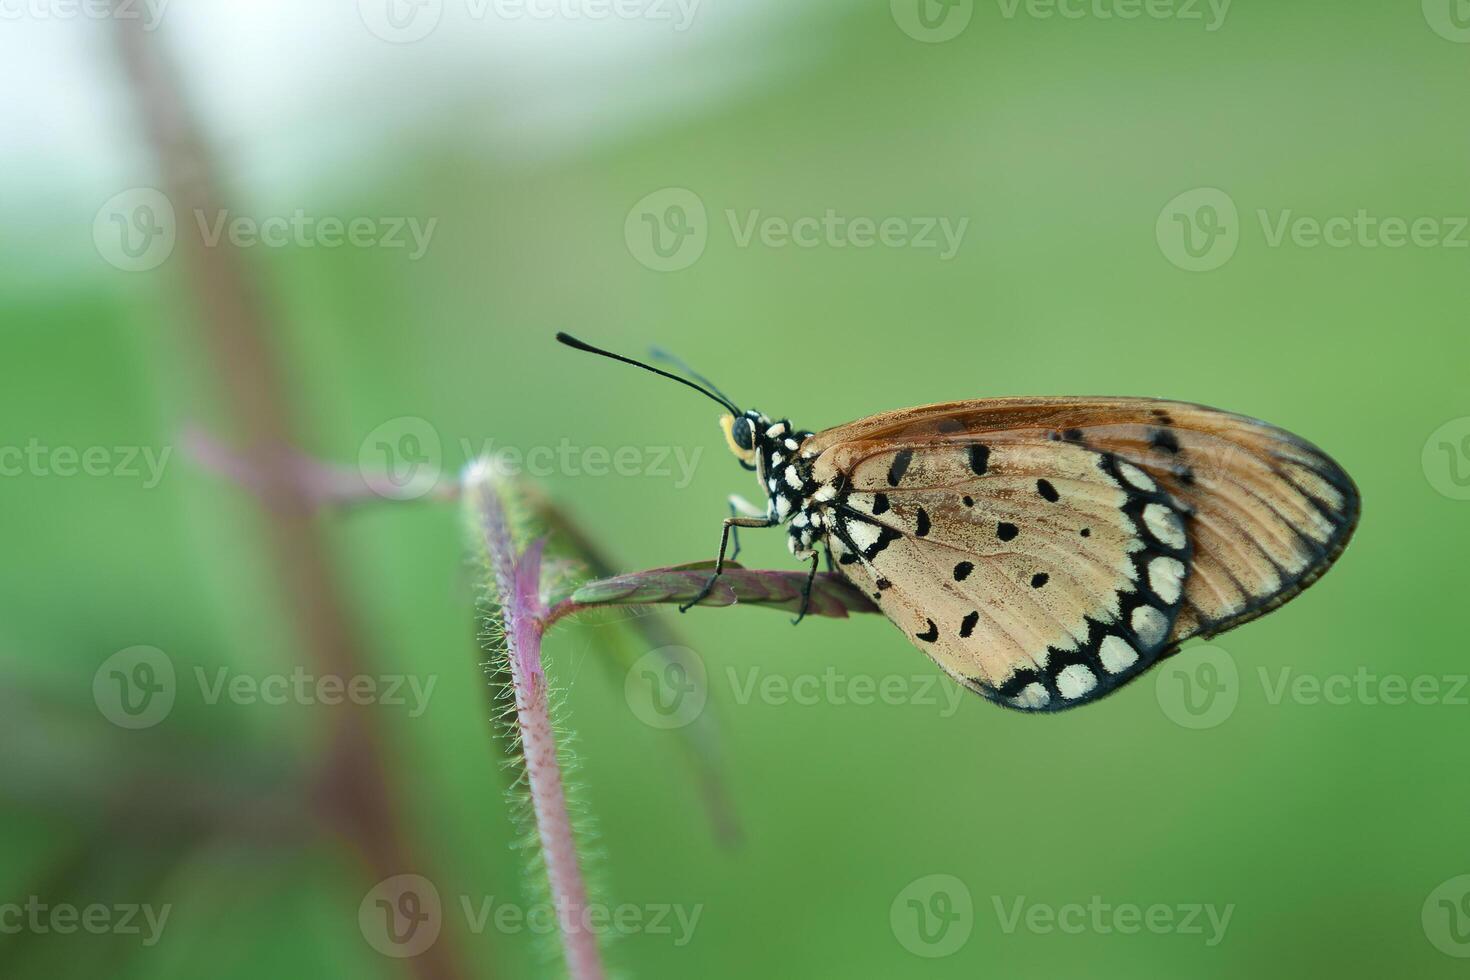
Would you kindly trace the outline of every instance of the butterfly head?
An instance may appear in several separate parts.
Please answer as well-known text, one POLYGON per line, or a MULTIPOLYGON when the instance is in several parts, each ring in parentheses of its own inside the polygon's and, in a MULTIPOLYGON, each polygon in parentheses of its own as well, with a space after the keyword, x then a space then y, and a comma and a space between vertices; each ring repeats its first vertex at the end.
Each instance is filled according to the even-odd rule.
POLYGON ((721 416, 719 423, 729 449, 746 469, 755 470, 761 454, 761 444, 770 425, 770 419, 755 410, 748 410, 737 414, 727 413, 721 416))

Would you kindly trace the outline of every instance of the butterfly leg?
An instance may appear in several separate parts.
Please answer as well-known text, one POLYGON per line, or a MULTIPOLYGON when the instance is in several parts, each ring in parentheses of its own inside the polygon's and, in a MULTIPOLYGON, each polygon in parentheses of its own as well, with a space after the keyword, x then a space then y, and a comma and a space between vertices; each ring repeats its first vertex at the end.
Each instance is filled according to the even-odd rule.
POLYGON ((720 544, 714 571, 696 597, 689 602, 679 606, 679 612, 684 613, 708 597, 722 572, 730 537, 734 528, 769 528, 777 525, 778 521, 769 517, 730 517, 723 520, 720 544))
MULTIPOLYGON (((763 517, 767 514, 739 495, 731 494, 728 499, 731 517, 736 517, 742 514, 751 517, 763 517)), ((740 544, 738 532, 732 528, 731 535, 733 547, 729 558, 732 562, 737 559, 740 552, 740 544)))
POLYGON ((815 552, 812 556, 810 570, 803 588, 801 603, 797 617, 792 622, 792 626, 800 623, 807 613, 809 609, 811 595, 817 570, 819 557, 815 552))

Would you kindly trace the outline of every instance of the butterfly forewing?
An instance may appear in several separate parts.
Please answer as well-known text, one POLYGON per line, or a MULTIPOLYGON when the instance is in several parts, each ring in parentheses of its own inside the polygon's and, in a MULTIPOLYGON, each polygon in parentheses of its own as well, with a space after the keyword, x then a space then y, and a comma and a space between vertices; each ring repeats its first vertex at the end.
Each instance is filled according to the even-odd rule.
POLYGON ((801 447, 818 481, 843 485, 827 537, 846 574, 878 600, 884 611, 954 678, 1014 708, 1052 710, 1090 701, 1121 685, 1191 636, 1216 634, 1287 601, 1322 573, 1342 550, 1357 520, 1358 497, 1349 478, 1331 459, 1301 439, 1261 422, 1199 406, 1142 399, 1003 399, 945 404, 881 415, 816 435, 801 447))

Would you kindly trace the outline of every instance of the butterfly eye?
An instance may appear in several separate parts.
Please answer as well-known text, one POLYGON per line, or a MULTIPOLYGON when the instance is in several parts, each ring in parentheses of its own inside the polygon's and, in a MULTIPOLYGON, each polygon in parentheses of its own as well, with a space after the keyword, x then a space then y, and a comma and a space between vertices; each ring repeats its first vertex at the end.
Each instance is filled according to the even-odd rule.
POLYGON ((742 451, 751 451, 754 447, 754 437, 753 428, 749 419, 742 417, 734 421, 731 434, 732 440, 742 451))
POLYGON ((754 431, 751 421, 747 418, 726 414, 720 418, 720 426, 725 435, 727 443, 732 453, 748 468, 752 468, 756 458, 754 439, 754 431))

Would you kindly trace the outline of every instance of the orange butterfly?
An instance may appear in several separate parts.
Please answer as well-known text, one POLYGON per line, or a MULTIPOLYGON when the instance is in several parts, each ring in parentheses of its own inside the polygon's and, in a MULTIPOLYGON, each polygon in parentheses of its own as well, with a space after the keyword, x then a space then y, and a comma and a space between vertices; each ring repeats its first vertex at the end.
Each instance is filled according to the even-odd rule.
POLYGON ((559 334, 564 344, 641 367, 699 390, 730 410, 720 421, 731 451, 758 478, 768 503, 763 513, 725 519, 714 575, 690 607, 709 594, 720 574, 732 529, 788 525, 790 551, 811 564, 807 595, 822 546, 848 580, 871 596, 892 622, 956 681, 1000 704, 1027 711, 1055 711, 1095 700, 1132 679, 1190 638, 1212 636, 1271 611, 1313 584, 1342 553, 1358 521, 1361 500, 1351 479, 1330 457, 1303 439, 1260 421, 1194 404, 1142 398, 997 398, 946 403, 888 412, 815 434, 737 407, 717 390, 559 334))

